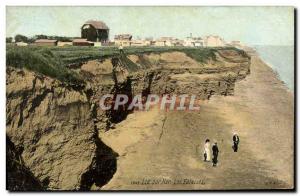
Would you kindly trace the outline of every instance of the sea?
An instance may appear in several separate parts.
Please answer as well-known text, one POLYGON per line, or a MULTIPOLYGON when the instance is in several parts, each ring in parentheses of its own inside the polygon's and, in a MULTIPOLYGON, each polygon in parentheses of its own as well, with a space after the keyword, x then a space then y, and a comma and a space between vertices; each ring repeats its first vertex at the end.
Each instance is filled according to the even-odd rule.
POLYGON ((257 52, 265 63, 267 63, 278 75, 280 80, 282 80, 292 93, 293 91, 294 93, 294 46, 278 46, 254 45, 256 46, 252 46, 257 52))

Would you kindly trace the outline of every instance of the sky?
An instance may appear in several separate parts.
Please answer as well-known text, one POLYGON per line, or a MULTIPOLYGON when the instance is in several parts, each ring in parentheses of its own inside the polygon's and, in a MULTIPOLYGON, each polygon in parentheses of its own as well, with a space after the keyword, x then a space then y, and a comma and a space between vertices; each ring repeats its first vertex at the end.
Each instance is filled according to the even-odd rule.
POLYGON ((110 40, 116 34, 128 33, 132 34, 134 38, 140 37, 141 38, 149 37, 158 38, 164 36, 170 36, 182 39, 190 35, 191 32, 193 36, 219 35, 227 41, 238 40, 249 45, 294 45, 294 7, 167 7, 102 7, 62 6, 58 7, 52 6, 6 6, 6 37, 14 36, 20 34, 31 36, 39 34, 65 36, 75 37, 80 36, 80 29, 84 22, 91 19, 104 21, 110 29, 110 40))

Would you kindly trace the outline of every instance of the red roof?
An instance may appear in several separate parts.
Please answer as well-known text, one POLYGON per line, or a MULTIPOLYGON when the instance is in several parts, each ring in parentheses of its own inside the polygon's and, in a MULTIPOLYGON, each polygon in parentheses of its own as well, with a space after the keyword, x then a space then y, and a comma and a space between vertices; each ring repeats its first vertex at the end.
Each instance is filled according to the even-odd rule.
POLYGON ((57 40, 53 40, 43 39, 38 39, 34 42, 37 43, 53 43, 57 42, 57 40))
POLYGON ((102 29, 109 30, 108 26, 103 22, 102 21, 88 20, 90 21, 86 21, 82 27, 86 25, 90 25, 92 26, 96 29, 102 29))
POLYGON ((86 40, 88 39, 75 39, 71 42, 76 43, 87 43, 92 44, 94 43, 86 40))
POLYGON ((132 39, 132 35, 130 34, 118 34, 120 35, 115 35, 114 38, 116 40, 131 40, 132 39))
POLYGON ((73 42, 88 42, 87 39, 74 39, 73 42))

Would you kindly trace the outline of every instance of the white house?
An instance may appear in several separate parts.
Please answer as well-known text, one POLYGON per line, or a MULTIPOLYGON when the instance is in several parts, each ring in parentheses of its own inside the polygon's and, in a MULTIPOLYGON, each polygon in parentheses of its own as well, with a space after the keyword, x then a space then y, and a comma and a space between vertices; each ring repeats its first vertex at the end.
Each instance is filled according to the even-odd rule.
POLYGON ((154 45, 157 46, 175 46, 177 42, 177 39, 176 39, 172 37, 162 37, 156 40, 154 45))
POLYGON ((203 47, 204 43, 203 39, 200 37, 195 37, 189 36, 191 37, 187 37, 184 41, 183 45, 187 47, 203 47))
POLYGON ((204 39, 204 46, 209 47, 221 47, 225 46, 225 41, 223 40, 224 39, 218 36, 210 35, 208 37, 207 35, 204 39))
POLYGON ((227 45, 231 46, 239 48, 240 48, 244 45, 239 41, 235 40, 236 41, 232 41, 227 45))
POLYGON ((16 42, 15 45, 18 46, 28 46, 28 44, 24 42, 16 42))
POLYGON ((131 45, 132 35, 130 34, 118 34, 120 35, 115 35, 114 39, 115 45, 120 46, 129 46, 131 45))
POLYGON ((160 46, 158 47, 165 46, 166 46, 166 41, 165 40, 157 39, 156 41, 155 39, 154 46, 160 46))

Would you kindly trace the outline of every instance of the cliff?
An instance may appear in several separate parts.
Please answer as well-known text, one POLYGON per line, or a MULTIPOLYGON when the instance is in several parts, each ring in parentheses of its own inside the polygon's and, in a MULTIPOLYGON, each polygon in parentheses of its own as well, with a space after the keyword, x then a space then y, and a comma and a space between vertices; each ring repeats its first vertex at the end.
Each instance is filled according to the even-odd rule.
POLYGON ((7 136, 6 138, 6 166, 7 164, 6 173, 7 171, 6 180, 6 185, 8 190, 15 191, 37 191, 44 190, 44 188, 40 181, 36 179, 32 173, 28 168, 24 166, 24 162, 19 151, 22 149, 17 149, 7 136))
MULTIPOLYGON (((34 184, 40 184, 48 190, 90 190, 92 186, 101 187, 109 181, 116 171, 116 161, 118 154, 112 149, 101 141, 98 136, 99 132, 109 131, 115 124, 125 120, 128 114, 134 112, 119 110, 104 111, 99 109, 99 100, 103 94, 126 94, 132 97, 137 94, 147 95, 151 93, 156 94, 172 93, 179 94, 196 94, 201 99, 209 99, 213 95, 233 95, 235 82, 244 78, 250 73, 250 58, 242 50, 226 49, 213 49, 210 56, 204 60, 198 60, 202 56, 194 51, 190 53, 186 51, 144 52, 146 53, 115 55, 68 65, 69 69, 64 73, 74 73, 77 80, 61 80, 61 75, 49 75, 45 72, 39 72, 35 69, 14 65, 19 61, 8 61, 6 90, 7 104, 7 113, 6 132, 13 145, 23 150, 16 152, 22 159, 22 165, 32 172, 32 176, 37 182, 27 186, 29 190, 43 190, 34 184), (80 85, 74 83, 81 81, 80 85)), ((18 182, 10 181, 9 190, 23 190, 20 188, 13 188, 18 182)), ((15 151, 14 147, 9 151, 15 151)), ((11 163, 7 163, 9 168, 11 163)))

